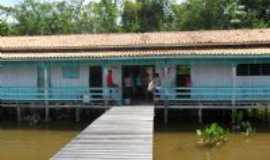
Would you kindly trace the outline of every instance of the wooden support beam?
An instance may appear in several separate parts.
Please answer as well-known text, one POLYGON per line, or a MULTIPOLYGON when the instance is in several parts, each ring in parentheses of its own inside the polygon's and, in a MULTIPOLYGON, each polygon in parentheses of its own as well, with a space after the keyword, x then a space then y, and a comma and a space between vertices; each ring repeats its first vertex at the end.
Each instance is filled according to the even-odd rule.
POLYGON ((107 82, 107 78, 108 72, 109 70, 107 65, 103 65, 103 88, 105 88, 103 95, 104 93, 103 98, 104 96, 104 105, 107 106, 108 106, 108 101, 109 89, 107 88, 108 86, 107 82))
POLYGON ((80 109, 81 108, 77 107, 75 109, 75 121, 78 122, 80 121, 80 109))
POLYGON ((264 119, 265 117, 265 122, 268 123, 268 106, 266 106, 265 109, 264 113, 265 113, 264 119))
POLYGON ((47 106, 45 106, 45 122, 49 122, 50 118, 50 116, 49 107, 47 106))
POLYGON ((21 122, 22 118, 21 120, 21 107, 19 106, 17 106, 17 121, 20 122, 21 122))
POLYGON ((235 124, 236 123, 236 119, 235 118, 237 117, 233 116, 237 114, 237 109, 234 109, 233 107, 232 112, 231 116, 232 115, 231 117, 232 119, 232 124, 235 124))
POLYGON ((236 65, 233 64, 232 67, 232 74, 233 88, 232 102, 232 106, 234 107, 236 103, 235 89, 237 84, 236 83, 236 73, 237 75, 236 70, 236 65))
POLYGON ((168 122, 168 106, 167 102, 165 102, 164 109, 164 122, 167 126, 168 122))
POLYGON ((48 122, 49 122, 50 117, 49 112, 49 104, 48 100, 49 94, 48 90, 49 88, 49 79, 48 70, 48 66, 44 66, 44 96, 45 102, 44 100, 45 106, 45 121, 48 122))
POLYGON ((203 122, 203 113, 201 108, 199 109, 198 110, 198 121, 201 125, 203 122))

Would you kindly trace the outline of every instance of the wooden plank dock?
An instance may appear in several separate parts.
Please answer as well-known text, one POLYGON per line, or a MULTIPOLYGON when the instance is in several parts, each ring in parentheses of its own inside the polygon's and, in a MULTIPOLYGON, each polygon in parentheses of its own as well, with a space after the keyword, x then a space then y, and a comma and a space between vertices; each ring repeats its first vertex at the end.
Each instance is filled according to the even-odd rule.
POLYGON ((132 106, 130 107, 114 107, 109 110, 91 124, 69 143, 51 158, 53 160, 75 160, 79 159, 86 160, 84 159, 95 160, 153 160, 153 130, 154 108, 153 106, 132 106))

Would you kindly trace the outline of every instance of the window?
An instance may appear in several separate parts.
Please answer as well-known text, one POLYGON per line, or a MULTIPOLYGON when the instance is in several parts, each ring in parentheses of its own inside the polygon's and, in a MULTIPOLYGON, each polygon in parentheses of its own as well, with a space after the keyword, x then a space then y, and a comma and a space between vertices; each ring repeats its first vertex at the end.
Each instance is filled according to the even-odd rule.
POLYGON ((237 76, 245 76, 249 75, 249 65, 247 64, 241 64, 237 66, 237 76))
POLYGON ((80 68, 77 66, 64 66, 62 69, 63 73, 63 77, 66 79, 76 79, 80 77, 80 68))
POLYGON ((263 64, 262 71, 263 75, 270 75, 270 64, 263 64))
POLYGON ((262 65, 260 64, 253 64, 249 65, 249 75, 252 76, 257 76, 262 75, 261 71, 262 67, 262 65))
POLYGON ((270 74, 270 64, 241 64, 237 66, 237 76, 269 76, 270 74))

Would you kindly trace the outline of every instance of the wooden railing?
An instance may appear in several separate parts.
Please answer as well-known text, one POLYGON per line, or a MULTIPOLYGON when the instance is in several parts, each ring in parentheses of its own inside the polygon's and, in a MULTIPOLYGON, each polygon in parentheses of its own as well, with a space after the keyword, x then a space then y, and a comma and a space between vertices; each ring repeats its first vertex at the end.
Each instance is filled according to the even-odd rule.
POLYGON ((270 102, 270 87, 262 87, 260 88, 158 88, 155 90, 155 94, 154 98, 156 102, 163 102, 167 101, 169 103, 178 103, 195 102, 202 103, 206 102, 210 103, 221 102, 225 102, 235 104, 233 103, 254 102, 270 102))
POLYGON ((44 89, 45 88, 17 87, 1 87, 0 90, 0 99, 3 103, 3 101, 8 102, 14 102, 18 103, 23 102, 34 102, 32 101, 41 102, 63 102, 92 103, 101 102, 112 101, 115 103, 120 103, 121 101, 121 96, 120 89, 118 88, 98 88, 76 87, 64 87, 44 89))

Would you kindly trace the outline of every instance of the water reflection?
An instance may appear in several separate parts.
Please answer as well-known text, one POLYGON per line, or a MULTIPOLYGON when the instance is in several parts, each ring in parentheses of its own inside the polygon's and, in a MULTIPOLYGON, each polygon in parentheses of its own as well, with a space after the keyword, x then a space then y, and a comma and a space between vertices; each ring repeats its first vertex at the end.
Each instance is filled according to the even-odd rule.
POLYGON ((82 126, 80 125, 68 122, 68 123, 63 122, 59 123, 42 124, 35 126, 30 126, 27 124, 21 124, 19 125, 15 122, 1 122, 0 129, 0 159, 3 160, 47 160, 64 145, 72 139, 81 130, 82 126))

